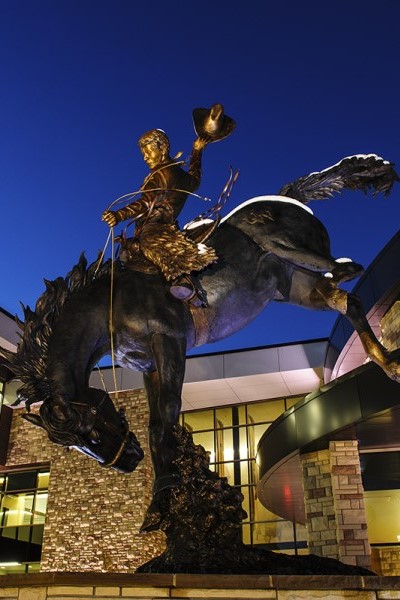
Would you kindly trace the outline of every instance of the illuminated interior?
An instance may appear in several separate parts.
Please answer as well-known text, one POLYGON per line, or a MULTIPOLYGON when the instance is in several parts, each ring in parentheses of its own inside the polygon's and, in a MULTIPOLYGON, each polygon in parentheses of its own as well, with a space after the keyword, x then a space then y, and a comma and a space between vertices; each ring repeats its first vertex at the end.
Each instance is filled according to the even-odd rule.
POLYGON ((210 454, 210 468, 218 472, 220 476, 227 477, 229 484, 240 487, 244 498, 243 507, 248 516, 243 523, 243 542, 261 548, 293 554, 307 553, 306 527, 283 519, 267 510, 256 498, 256 486, 258 479, 258 470, 255 459, 258 442, 265 431, 276 418, 301 398, 297 397, 292 398, 250 403, 184 413, 181 418, 182 423, 193 435, 194 442, 203 446, 210 454))

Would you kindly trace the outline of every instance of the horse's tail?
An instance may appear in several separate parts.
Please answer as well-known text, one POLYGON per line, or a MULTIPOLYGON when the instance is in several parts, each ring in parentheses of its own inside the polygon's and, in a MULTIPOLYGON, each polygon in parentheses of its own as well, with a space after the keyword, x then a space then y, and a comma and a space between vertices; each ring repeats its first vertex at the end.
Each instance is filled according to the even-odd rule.
POLYGON ((314 172, 286 185, 278 193, 283 196, 287 196, 298 200, 305 204, 313 200, 325 200, 344 189, 368 191, 372 190, 374 195, 383 191, 385 197, 389 194, 395 182, 399 182, 400 178, 394 169, 394 164, 374 154, 356 155, 344 158, 338 163, 319 172, 314 172))

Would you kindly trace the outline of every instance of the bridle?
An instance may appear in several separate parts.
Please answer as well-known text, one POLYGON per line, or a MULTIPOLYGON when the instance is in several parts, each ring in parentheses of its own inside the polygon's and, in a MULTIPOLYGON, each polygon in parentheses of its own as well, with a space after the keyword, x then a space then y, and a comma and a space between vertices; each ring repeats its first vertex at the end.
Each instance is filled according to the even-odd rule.
MULTIPOLYGON (((108 396, 106 391, 98 404, 99 405, 88 404, 77 402, 69 402, 73 406, 78 406, 77 411, 82 417, 82 410, 80 407, 86 408, 85 413, 92 415, 92 418, 88 420, 88 425, 85 429, 84 433, 89 434, 96 428, 96 424, 99 420, 99 410, 108 396)), ((123 409, 120 409, 119 414, 124 431, 124 436, 122 441, 114 456, 109 460, 102 463, 98 461, 99 465, 103 468, 112 468, 120 458, 124 451, 130 436, 129 425, 126 419, 123 409)), ((109 424, 110 429, 115 431, 115 425, 109 424)))

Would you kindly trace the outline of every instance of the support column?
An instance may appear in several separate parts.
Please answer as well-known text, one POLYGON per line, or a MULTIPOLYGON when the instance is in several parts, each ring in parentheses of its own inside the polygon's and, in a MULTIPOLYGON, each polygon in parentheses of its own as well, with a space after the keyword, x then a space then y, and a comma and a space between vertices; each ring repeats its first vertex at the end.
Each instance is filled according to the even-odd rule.
POLYGON ((337 527, 337 536, 339 547, 339 559, 344 563, 366 567, 371 567, 371 550, 368 539, 364 494, 357 441, 336 441, 330 443, 330 451, 333 493, 337 527))
POLYGON ((308 544, 310 552, 321 556, 338 559, 347 564, 371 567, 371 552, 368 540, 365 506, 357 441, 336 441, 330 443, 329 449, 302 455, 303 477, 308 544))
POLYGON ((303 470, 303 483, 305 503, 306 521, 308 536, 308 545, 310 553, 335 559, 339 559, 339 551, 336 532, 336 522, 330 467, 330 453, 328 449, 301 455, 303 470))

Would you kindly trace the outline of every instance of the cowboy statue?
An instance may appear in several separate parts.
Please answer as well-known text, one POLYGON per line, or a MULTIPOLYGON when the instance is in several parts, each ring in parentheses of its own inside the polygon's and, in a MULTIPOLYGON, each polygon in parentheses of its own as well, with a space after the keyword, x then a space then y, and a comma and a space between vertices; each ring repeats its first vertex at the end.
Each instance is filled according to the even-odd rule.
POLYGON ((188 171, 182 168, 183 162, 171 157, 169 140, 165 132, 159 129, 150 130, 142 135, 139 140, 139 146, 144 159, 150 170, 140 189, 140 196, 124 207, 115 211, 107 209, 101 217, 111 228, 121 221, 132 219, 136 225, 133 238, 127 239, 123 236, 118 238, 121 243, 120 259, 129 267, 137 264, 139 254, 151 263, 150 269, 155 267, 162 273, 169 284, 171 294, 177 298, 198 305, 206 304, 206 300, 199 285, 195 281, 193 273, 200 271, 217 260, 215 251, 187 235, 178 228, 177 219, 183 208, 189 194, 193 193, 200 186, 202 152, 207 145, 227 137, 235 127, 235 122, 224 114, 222 105, 216 104, 209 109, 200 108, 193 111, 194 126, 197 136, 193 144, 188 171))

